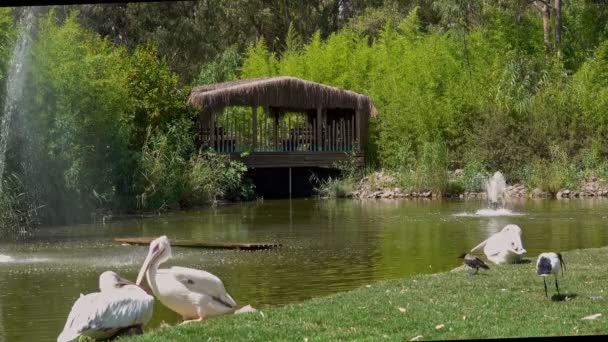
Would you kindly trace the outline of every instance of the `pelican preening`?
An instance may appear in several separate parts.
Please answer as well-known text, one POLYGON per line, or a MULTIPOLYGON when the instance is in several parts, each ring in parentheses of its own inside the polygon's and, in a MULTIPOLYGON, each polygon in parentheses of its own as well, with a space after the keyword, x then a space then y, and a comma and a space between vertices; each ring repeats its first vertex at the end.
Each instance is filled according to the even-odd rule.
POLYGON ((91 293, 86 295, 81 295, 74 304, 69 315, 63 330, 56 341, 61 342, 71 341, 81 336, 86 336, 96 339, 102 339, 112 337, 127 329, 133 328, 141 332, 141 328, 152 318, 154 298, 146 293, 143 289, 112 271, 106 271, 100 275, 99 280, 100 292, 91 293))
POLYGON ((536 271, 539 276, 543 277, 544 287, 546 296, 548 297, 547 289, 546 280, 545 278, 551 274, 554 274, 555 278, 555 284, 558 295, 560 294, 559 289, 557 277, 561 268, 562 276, 566 268, 566 266, 561 254, 552 252, 547 252, 539 255, 536 265, 536 271))
POLYGON ((496 264, 514 263, 520 260, 522 255, 526 253, 521 241, 521 229, 518 225, 510 224, 504 227, 500 232, 494 234, 469 251, 473 253, 477 250, 483 247, 484 254, 486 255, 487 259, 496 264))
POLYGON ((488 270, 489 268, 481 259, 476 256, 466 253, 465 253, 458 257, 464 259, 464 265, 465 265, 470 268, 475 270, 473 274, 477 274, 480 268, 488 270))
POLYGON ((227 293, 221 280, 216 276, 205 271, 175 266, 168 269, 158 269, 159 265, 171 258, 171 247, 167 236, 162 236, 150 243, 149 252, 137 277, 136 284, 139 285, 145 275, 149 285, 156 297, 167 307, 181 315, 186 322, 203 320, 207 317, 235 312, 237 304, 231 296, 227 293))

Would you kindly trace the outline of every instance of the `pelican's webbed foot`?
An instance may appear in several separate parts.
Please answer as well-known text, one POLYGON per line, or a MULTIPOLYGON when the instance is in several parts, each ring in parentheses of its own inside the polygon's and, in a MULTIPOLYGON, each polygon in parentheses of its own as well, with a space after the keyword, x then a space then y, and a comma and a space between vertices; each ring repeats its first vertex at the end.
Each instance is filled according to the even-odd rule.
POLYGON ((204 318, 202 317, 197 318, 199 319, 189 320, 185 320, 181 323, 179 324, 182 325, 195 322, 200 322, 204 320, 204 318))

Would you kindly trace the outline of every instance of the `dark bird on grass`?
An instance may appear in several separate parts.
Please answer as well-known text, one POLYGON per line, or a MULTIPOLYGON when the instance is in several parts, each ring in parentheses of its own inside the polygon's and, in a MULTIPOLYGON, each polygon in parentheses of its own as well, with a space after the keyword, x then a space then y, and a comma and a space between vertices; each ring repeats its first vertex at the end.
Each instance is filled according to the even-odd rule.
POLYGON ((550 274, 554 274, 555 278, 555 284, 558 296, 560 295, 557 277, 561 268, 562 277, 565 270, 566 270, 566 266, 561 254, 552 252, 547 252, 539 255, 537 260, 536 267, 537 274, 543 278, 545 293, 548 298, 546 281, 545 277, 549 276, 550 274))
POLYGON ((465 253, 458 257, 464 259, 464 265, 468 266, 470 268, 475 270, 473 274, 477 274, 477 273, 479 269, 480 268, 488 270, 489 266, 486 265, 483 260, 482 260, 476 256, 466 253, 465 253))

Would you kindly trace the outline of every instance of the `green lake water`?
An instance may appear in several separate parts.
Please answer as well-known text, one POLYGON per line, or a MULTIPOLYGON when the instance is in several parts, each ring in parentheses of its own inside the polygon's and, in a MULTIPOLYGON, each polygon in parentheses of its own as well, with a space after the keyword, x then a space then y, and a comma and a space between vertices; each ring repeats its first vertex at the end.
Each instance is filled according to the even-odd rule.
MULTIPOLYGON (((220 207, 170 214, 152 218, 115 221, 105 225, 98 224, 40 228, 30 232, 9 234, 0 241, 0 341, 55 341, 64 324, 72 305, 79 295, 96 291, 99 274, 106 270, 113 270, 133 281, 147 253, 147 246, 124 246, 111 242, 112 237, 137 237, 166 235, 170 238, 225 242, 277 242, 283 245, 280 249, 262 251, 205 250, 174 247, 172 259, 160 268, 175 265, 204 269, 217 275, 223 280, 229 292, 239 304, 250 304, 258 308, 283 305, 356 288, 376 281, 423 273, 446 271, 460 265, 459 254, 468 250, 509 223, 518 224, 523 230, 522 240, 530 258, 544 251, 559 251, 608 245, 608 199, 524 201, 512 204, 512 209, 522 216, 482 217, 466 216, 484 206, 481 202, 436 200, 368 201, 298 199, 234 204, 220 207)), ((163 321, 174 325, 181 318, 157 302, 150 328, 156 327, 163 321)))

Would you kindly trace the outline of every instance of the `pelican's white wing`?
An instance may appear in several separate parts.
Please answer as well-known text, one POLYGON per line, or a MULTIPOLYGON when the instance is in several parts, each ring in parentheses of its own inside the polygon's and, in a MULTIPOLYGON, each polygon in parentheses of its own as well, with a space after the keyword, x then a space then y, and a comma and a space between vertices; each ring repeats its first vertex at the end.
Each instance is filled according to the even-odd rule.
POLYGON ((209 296, 231 308, 236 307, 237 304, 231 296, 227 292, 221 280, 217 276, 205 271, 188 268, 174 266, 169 269, 172 275, 190 291, 197 293, 205 294, 209 296))
POLYGON ((62 332, 58 338, 57 342, 66 342, 77 338, 82 335, 86 335, 95 338, 103 338, 111 336, 119 329, 139 324, 144 325, 151 319, 153 307, 154 299, 142 290, 111 290, 113 291, 99 292, 85 295, 80 297, 73 306, 62 332))
POLYGON ((474 253, 478 250, 484 247, 489 239, 486 239, 475 247, 470 250, 470 253, 474 253))

